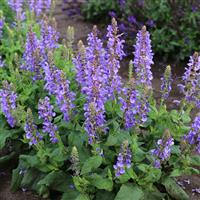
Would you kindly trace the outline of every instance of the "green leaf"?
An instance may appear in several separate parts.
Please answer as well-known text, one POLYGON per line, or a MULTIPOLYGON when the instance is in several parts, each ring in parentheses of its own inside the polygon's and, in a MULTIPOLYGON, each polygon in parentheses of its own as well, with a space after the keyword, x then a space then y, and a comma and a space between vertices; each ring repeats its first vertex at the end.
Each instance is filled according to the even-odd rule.
POLYGON ((179 169, 175 169, 170 173, 170 177, 177 177, 182 175, 183 171, 179 169))
POLYGON ((190 199, 186 192, 177 184, 176 183, 173 179, 169 178, 165 178, 162 182, 163 185, 165 186, 166 190, 170 195, 172 197, 177 200, 188 200, 190 199))
POLYGON ((75 200, 89 200, 91 199, 87 196, 89 195, 84 194, 80 194, 75 200))
POLYGON ((71 190, 66 192, 65 192, 62 196, 61 200, 74 200, 79 196, 79 192, 78 192, 75 190, 71 190))
POLYGON ((47 175, 41 180, 38 183, 38 185, 44 185, 49 188, 53 189, 53 190, 61 192, 65 192, 68 188, 68 185, 73 183, 72 182, 71 180, 71 183, 68 183, 68 178, 64 172, 60 171, 54 171, 52 172, 47 175))
POLYGON ((31 168, 27 170, 23 177, 21 184, 22 187, 28 187, 32 186, 35 181, 38 177, 39 175, 39 171, 34 169, 35 168, 31 168))
POLYGON ((47 173, 45 172, 49 172, 56 169, 55 167, 48 163, 39 159, 37 156, 38 155, 21 155, 20 157, 20 161, 21 160, 26 163, 29 167, 34 168, 36 168, 41 171, 47 173))
POLYGON ((94 185, 94 186, 99 189, 103 189, 108 191, 112 191, 113 185, 113 181, 107 178, 103 178, 103 177, 97 174, 93 174, 86 179, 92 184, 90 185, 94 185))
POLYGON ((83 144, 85 140, 85 134, 82 134, 78 132, 73 132, 71 133, 70 133, 68 137, 69 143, 71 146, 75 146, 79 147, 83 146, 83 144))
POLYGON ((95 169, 96 169, 101 165, 102 161, 102 157, 100 156, 93 156, 86 160, 82 168, 81 173, 82 175, 90 172, 95 169))
POLYGON ((11 186, 11 190, 12 192, 16 192, 20 187, 21 183, 23 177, 21 173, 20 175, 20 169, 21 171, 20 166, 17 167, 17 168, 12 171, 12 175, 11 186))
POLYGON ((12 138, 14 139, 21 131, 21 129, 12 129, 8 130, 3 128, 0 128, 0 149, 2 149, 5 145, 6 141, 8 138, 12 138))
POLYGON ((166 194, 164 193, 159 192, 159 190, 155 188, 153 189, 155 190, 151 191, 145 190, 144 195, 144 199, 142 200, 163 200, 165 198, 166 194))
POLYGON ((117 139, 118 140, 116 136, 114 135, 109 134, 108 138, 105 145, 108 146, 113 146, 117 143, 117 139))
POLYGON ((144 194, 142 190, 137 186, 135 185, 127 184, 125 185, 126 184, 122 185, 118 193, 117 192, 117 197, 116 195, 115 200, 142 200, 144 196, 144 194))
POLYGON ((86 180, 83 176, 83 178, 78 176, 74 176, 73 178, 73 182, 75 187, 79 192, 84 193, 87 191, 88 187, 90 184, 88 180, 86 180))
POLYGON ((127 173, 125 173, 120 176, 118 178, 121 184, 128 182, 129 179, 131 179, 130 175, 127 173))
POLYGON ((0 149, 2 149, 5 145, 5 143, 7 139, 8 138, 12 136, 12 132, 6 131, 8 130, 4 130, 0 132, 0 149))
POLYGON ((107 140, 105 145, 108 146, 113 146, 117 144, 120 144, 125 140, 131 141, 131 138, 129 132, 122 130, 118 131, 110 132, 110 133, 107 140))
POLYGON ((171 149, 171 153, 173 154, 180 155, 181 153, 180 147, 177 145, 173 145, 171 149))
POLYGON ((115 196, 115 194, 114 193, 103 190, 98 190, 96 194, 95 193, 96 199, 94 200, 114 200, 115 196))
POLYGON ((181 115, 181 120, 182 118, 183 123, 189 123, 191 120, 190 116, 186 113, 185 113, 181 115))
POLYGON ((200 156, 198 155, 194 155, 190 157, 191 161, 191 165, 198 166, 200 166, 200 156))

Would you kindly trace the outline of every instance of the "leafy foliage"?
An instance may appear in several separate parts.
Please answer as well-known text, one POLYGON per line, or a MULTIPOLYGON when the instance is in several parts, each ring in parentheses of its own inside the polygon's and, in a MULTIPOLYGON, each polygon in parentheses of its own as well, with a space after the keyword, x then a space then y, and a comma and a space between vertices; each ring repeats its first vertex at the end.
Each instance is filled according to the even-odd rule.
POLYGON ((151 33, 153 48, 157 56, 164 57, 166 59, 183 60, 187 58, 192 52, 197 51, 200 43, 199 38, 199 33, 198 29, 199 23, 199 11, 199 7, 198 2, 192 2, 184 0, 180 2, 179 1, 155 0, 146 0, 142 1, 134 0, 130 0, 122 1, 118 0, 112 1, 99 1, 102 3, 100 4, 93 0, 89 0, 83 7, 83 12, 88 20, 104 19, 107 15, 109 19, 109 14, 118 18, 119 21, 121 21, 122 32, 125 32, 126 38, 129 40, 127 44, 127 49, 129 52, 131 47, 129 47, 132 43, 133 37, 141 26, 145 24, 149 27, 151 33), (120 4, 120 2, 125 2, 124 4, 120 4))

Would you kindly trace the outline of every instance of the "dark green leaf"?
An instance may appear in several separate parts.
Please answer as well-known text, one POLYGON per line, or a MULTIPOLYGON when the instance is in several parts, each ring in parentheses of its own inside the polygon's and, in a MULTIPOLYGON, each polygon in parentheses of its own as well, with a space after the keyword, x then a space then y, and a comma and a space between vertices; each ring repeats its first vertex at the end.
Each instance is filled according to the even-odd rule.
POLYGON ((23 176, 22 175, 20 172, 21 170, 19 165, 18 168, 14 169, 12 172, 11 188, 12 193, 13 192, 16 192, 20 187, 23 176))
POLYGON ((71 190, 66 192, 65 192, 62 196, 61 200, 74 200, 79 196, 79 192, 78 192, 75 190, 71 190))
POLYGON ((200 156, 198 155, 194 155, 190 157, 191 161, 191 164, 195 166, 200 166, 200 156))
POLYGON ((80 194, 75 200, 89 200, 91 199, 87 196, 89 195, 84 194, 80 194))
POLYGON ((127 185, 122 185, 118 193, 117 192, 117 197, 116 195, 115 200, 142 200, 144 196, 143 192, 138 186, 130 184, 125 184, 127 185))
POLYGON ((96 196, 96 199, 94 200, 114 200, 115 196, 116 195, 112 192, 110 192, 103 190, 98 190, 95 196, 96 196))
POLYGON ((93 174, 86 179, 92 184, 90 185, 94 185, 94 186, 99 189, 103 189, 108 191, 112 191, 113 185, 113 181, 107 178, 103 178, 103 177, 97 174, 93 174))
POLYGON ((85 162, 82 168, 81 173, 82 175, 90 172, 95 169, 96 169, 101 165, 102 161, 102 157, 100 156, 95 156, 91 157, 87 160, 85 162))
POLYGON ((175 169, 170 173, 170 177, 174 177, 181 176, 183 172, 183 171, 179 169, 175 169))
POLYGON ((172 197, 177 200, 187 200, 191 199, 189 197, 183 189, 177 184, 176 183, 173 179, 169 178, 165 178, 162 182, 163 185, 165 186, 166 190, 170 195, 172 197))
POLYGON ((47 175, 41 180, 38 183, 38 185, 44 185, 48 187, 48 188, 52 188, 54 190, 62 192, 65 192, 68 188, 69 187, 67 181, 68 178, 64 172, 60 171, 54 171, 52 172, 47 175))

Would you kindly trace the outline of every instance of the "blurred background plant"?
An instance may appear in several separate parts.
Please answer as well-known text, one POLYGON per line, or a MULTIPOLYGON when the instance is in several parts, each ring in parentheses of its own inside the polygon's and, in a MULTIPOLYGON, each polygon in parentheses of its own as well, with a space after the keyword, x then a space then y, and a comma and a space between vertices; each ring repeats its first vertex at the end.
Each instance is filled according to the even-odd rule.
POLYGON ((6 22, 10 22, 9 23, 13 22, 14 17, 13 13, 11 9, 8 5, 7 0, 1 0, 0 3, 0 8, 1 10, 4 14, 4 16, 6 20, 6 22))
POLYGON ((198 30, 200 23, 200 11, 199 6, 200 1, 184 0, 180 1, 176 0, 117 0, 111 1, 101 0, 88 0, 86 4, 83 5, 82 11, 86 19, 95 22, 101 22, 106 25, 105 21, 110 21, 110 17, 116 17, 120 23, 119 27, 121 32, 123 32, 127 41, 126 46, 127 55, 132 52, 131 44, 138 30, 144 25, 146 25, 151 34, 152 42, 154 51, 157 57, 165 60, 184 60, 195 51, 197 51, 200 43, 200 33, 198 30))

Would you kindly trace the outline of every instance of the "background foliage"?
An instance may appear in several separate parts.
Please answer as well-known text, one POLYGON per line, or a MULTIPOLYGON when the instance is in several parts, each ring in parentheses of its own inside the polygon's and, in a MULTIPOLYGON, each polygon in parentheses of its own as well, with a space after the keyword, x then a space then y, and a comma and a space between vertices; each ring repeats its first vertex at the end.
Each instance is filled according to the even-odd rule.
POLYGON ((167 59, 179 60, 183 60, 195 51, 197 51, 200 44, 200 33, 198 30, 200 23, 200 14, 199 1, 191 1, 185 0, 181 1, 167 0, 130 0, 98 1, 88 0, 83 8, 83 12, 87 20, 91 20, 97 22, 101 19, 104 24, 105 20, 105 17, 110 18, 108 14, 113 15, 115 14, 111 12, 115 12, 117 18, 121 23, 122 32, 125 32, 125 37, 129 39, 129 42, 127 42, 127 48, 130 49, 131 41, 134 39, 138 29, 140 29, 142 25, 147 25, 149 30, 150 30, 152 41, 154 51, 157 56, 167 59), (130 20, 133 16, 135 19, 130 20))

